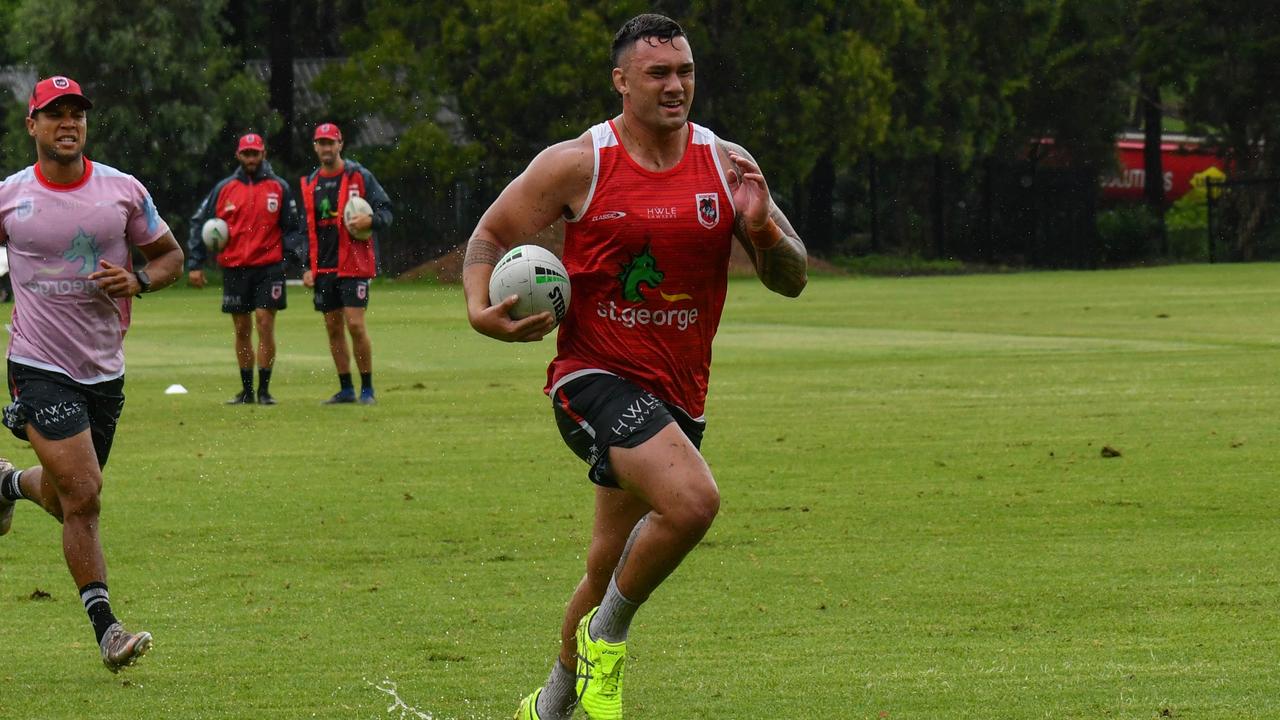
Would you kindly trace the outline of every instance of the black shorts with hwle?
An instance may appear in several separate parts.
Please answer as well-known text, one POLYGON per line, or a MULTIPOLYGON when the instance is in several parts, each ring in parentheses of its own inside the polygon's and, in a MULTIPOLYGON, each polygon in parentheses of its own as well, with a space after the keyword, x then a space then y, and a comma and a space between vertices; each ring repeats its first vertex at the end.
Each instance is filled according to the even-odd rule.
POLYGON ((695 447, 699 449, 707 423, 690 418, 683 410, 658 398, 651 393, 620 377, 606 373, 592 373, 572 380, 555 389, 551 398, 555 417, 562 437, 567 446, 589 465, 588 478, 597 485, 616 488, 619 484, 609 464, 608 451, 610 447, 633 448, 650 439, 670 423, 675 422, 695 447))
POLYGON ((67 439, 89 429, 99 467, 106 467, 119 418, 124 405, 124 377, 95 384, 82 384, 61 373, 31 367, 8 361, 8 379, 12 403, 3 409, 3 422, 18 439, 29 441, 27 430, 28 422, 43 437, 50 440, 67 439))

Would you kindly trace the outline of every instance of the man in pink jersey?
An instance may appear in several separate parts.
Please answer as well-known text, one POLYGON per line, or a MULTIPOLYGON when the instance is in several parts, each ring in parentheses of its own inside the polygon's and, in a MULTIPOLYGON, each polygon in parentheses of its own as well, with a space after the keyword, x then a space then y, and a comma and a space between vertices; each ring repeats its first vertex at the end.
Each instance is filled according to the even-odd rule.
POLYGON ((0 536, 9 532, 17 499, 34 501, 62 524, 62 543, 67 564, 94 629, 103 663, 114 673, 131 664, 151 647, 151 634, 127 632, 112 611, 106 580, 106 566, 97 532, 103 474, 123 405, 124 364, 123 339, 129 325, 132 298, 170 285, 181 275, 182 251, 142 185, 135 178, 85 157, 86 113, 93 106, 74 80, 58 75, 39 81, 30 96, 26 127, 36 146, 37 163, 0 182, 0 240, 7 248, 15 295, 8 355, 8 377, 12 403, 3 409, 3 422, 15 436, 30 443, 40 464, 21 470, 0 458, 0 536), (135 247, 147 261, 135 270, 131 257, 135 247))
POLYGON ((517 719, 568 719, 578 703, 592 720, 620 719, 628 627, 635 611, 705 535, 719 509, 718 488, 699 450, 712 344, 723 307, 732 239, 744 245, 766 287, 786 296, 798 296, 807 282, 805 246, 771 198, 764 178, 750 153, 687 120, 694 92, 694 61, 688 41, 676 21, 648 13, 625 23, 613 40, 613 86, 622 99, 622 113, 576 138, 547 148, 506 189, 482 217, 469 242, 463 271, 469 321, 479 333, 508 342, 538 341, 553 328, 550 312, 513 322, 508 313, 517 298, 488 298, 488 281, 497 259, 509 248, 562 218, 566 222, 564 259, 574 297, 560 329, 546 387, 564 442, 589 465, 588 477, 595 485, 595 516, 585 575, 570 598, 562 630, 562 647, 546 684, 522 700, 517 719))

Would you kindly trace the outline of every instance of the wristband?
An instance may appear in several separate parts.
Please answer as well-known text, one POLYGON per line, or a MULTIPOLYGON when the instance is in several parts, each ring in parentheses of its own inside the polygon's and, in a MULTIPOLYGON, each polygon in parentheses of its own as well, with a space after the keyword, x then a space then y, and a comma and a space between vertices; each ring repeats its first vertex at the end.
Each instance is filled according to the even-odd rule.
POLYGON ((759 250, 766 250, 771 249, 779 243, 785 234, 771 216, 769 217, 764 227, 758 230, 753 230, 748 227, 747 234, 754 247, 759 250))

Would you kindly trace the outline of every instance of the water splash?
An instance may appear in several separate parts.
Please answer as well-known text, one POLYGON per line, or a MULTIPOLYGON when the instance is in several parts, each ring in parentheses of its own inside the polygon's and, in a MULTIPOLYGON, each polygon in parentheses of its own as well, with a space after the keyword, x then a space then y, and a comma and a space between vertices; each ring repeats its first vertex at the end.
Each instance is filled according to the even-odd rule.
POLYGON ((375 684, 365 679, 366 683, 378 691, 387 695, 393 700, 387 709, 387 714, 398 712, 398 719, 403 720, 409 718, 420 720, 437 720, 432 714, 420 710, 408 704, 398 695, 397 684, 389 679, 384 678, 380 683, 375 684))

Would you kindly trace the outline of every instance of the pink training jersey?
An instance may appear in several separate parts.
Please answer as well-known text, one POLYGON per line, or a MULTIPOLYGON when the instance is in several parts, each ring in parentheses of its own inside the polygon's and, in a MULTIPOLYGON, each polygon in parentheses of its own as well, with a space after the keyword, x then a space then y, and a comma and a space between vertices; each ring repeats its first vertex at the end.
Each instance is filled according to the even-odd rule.
POLYGON ((548 369, 548 393, 567 381, 591 372, 609 372, 631 381, 699 420, 703 414, 714 338, 723 310, 735 212, 712 132, 689 122, 689 141, 681 161, 668 171, 654 172, 641 167, 624 149, 611 121, 591 128, 596 170, 583 209, 566 222, 564 260, 571 282, 572 300, 558 335, 558 353, 548 369))
POLYGON ((0 243, 6 244, 15 302, 7 357, 15 363, 61 373, 81 383, 90 384, 116 379, 124 374, 123 338, 129 324, 131 300, 111 298, 86 276, 100 269, 100 260, 131 268, 131 246, 149 245, 169 231, 145 188, 132 176, 85 158, 85 175, 74 185, 56 185, 45 179, 36 164, 0 181, 0 243))

